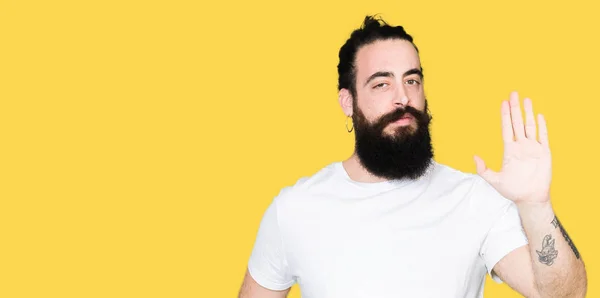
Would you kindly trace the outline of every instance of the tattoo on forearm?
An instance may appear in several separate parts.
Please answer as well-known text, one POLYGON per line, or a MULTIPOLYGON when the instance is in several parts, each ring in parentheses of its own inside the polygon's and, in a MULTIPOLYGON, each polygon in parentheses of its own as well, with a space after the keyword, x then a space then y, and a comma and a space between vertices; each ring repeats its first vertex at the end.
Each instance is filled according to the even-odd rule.
POLYGON ((542 249, 541 251, 537 250, 536 251, 538 255, 538 258, 540 262, 549 266, 551 266, 556 258, 558 254, 558 251, 554 249, 555 239, 552 239, 551 235, 549 234, 544 237, 542 245, 542 249))
POLYGON ((566 231, 556 216, 553 218, 552 223, 556 229, 557 226, 560 230, 564 238, 568 244, 570 246, 576 257, 578 260, 580 257, 580 255, 572 240, 570 238, 566 231))

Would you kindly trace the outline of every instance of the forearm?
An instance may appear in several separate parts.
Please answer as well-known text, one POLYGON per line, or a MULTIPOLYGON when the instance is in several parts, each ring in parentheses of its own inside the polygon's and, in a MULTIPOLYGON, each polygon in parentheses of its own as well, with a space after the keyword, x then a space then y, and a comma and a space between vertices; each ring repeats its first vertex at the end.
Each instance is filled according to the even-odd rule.
POLYGON ((258 284, 250 274, 250 273, 247 269, 243 280, 242 285, 238 294, 238 298, 286 298, 291 288, 284 290, 279 291, 271 290, 265 288, 258 284))
POLYGON ((556 216, 549 201, 545 203, 523 203, 517 204, 522 223, 529 242, 529 246, 537 290, 541 297, 584 297, 587 287, 587 278, 584 264, 578 251, 573 242, 556 216))

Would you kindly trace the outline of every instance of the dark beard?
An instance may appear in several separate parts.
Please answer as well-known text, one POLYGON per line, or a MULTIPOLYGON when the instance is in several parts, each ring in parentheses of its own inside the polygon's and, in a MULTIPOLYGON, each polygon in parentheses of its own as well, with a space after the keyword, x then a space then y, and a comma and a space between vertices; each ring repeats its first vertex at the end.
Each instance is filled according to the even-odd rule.
POLYGON ((354 103, 354 111, 353 120, 355 132, 355 149, 362 165, 373 175, 387 179, 402 179, 407 178, 416 179, 422 176, 433 161, 433 151, 429 129, 429 125, 432 118, 427 109, 427 102, 425 102, 424 113, 410 106, 398 109, 388 114, 382 116, 373 123, 369 123, 360 109, 354 103), (384 130, 389 124, 398 120, 403 117, 407 112, 415 118, 417 126, 416 131, 411 125, 407 126, 396 127, 392 135, 385 134, 384 130))

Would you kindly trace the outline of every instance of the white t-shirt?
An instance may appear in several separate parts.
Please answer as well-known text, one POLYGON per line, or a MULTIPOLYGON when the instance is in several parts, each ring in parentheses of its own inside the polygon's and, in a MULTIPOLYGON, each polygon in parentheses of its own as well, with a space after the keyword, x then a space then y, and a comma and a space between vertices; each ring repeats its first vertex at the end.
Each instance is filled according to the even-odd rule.
POLYGON ((482 297, 486 272, 498 283, 502 282, 492 271, 495 264, 511 251, 528 243, 515 204, 501 195, 478 175, 463 172, 435 162, 424 176, 417 181, 399 180, 374 183, 362 183, 351 180, 340 161, 326 166, 313 175, 299 179, 295 185, 283 188, 264 213, 248 264, 249 273, 263 287, 274 290, 284 290, 298 282, 302 298, 381 298, 404 297, 482 297))

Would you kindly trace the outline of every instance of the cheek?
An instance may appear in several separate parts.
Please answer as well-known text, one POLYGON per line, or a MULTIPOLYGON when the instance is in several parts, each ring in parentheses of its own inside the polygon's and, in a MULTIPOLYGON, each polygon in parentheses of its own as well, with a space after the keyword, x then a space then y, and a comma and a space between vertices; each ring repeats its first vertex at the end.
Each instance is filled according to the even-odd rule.
POLYGON ((378 113, 376 110, 374 110, 372 106, 368 105, 364 105, 361 109, 361 112, 364 118, 370 123, 372 123, 377 119, 378 113))
POLYGON ((421 88, 408 88, 407 92, 408 96, 410 99, 411 103, 410 105, 420 110, 424 110, 425 103, 425 99, 423 89, 421 88))
POLYGON ((385 102, 376 96, 374 96, 371 94, 359 94, 360 99, 357 103, 358 107, 365 119, 371 123, 377 119, 382 113, 384 106, 380 103, 385 102))

